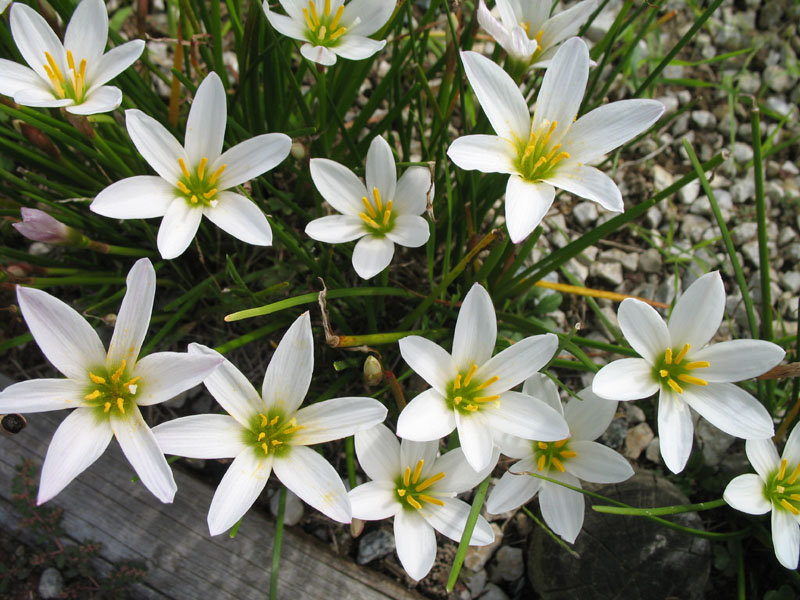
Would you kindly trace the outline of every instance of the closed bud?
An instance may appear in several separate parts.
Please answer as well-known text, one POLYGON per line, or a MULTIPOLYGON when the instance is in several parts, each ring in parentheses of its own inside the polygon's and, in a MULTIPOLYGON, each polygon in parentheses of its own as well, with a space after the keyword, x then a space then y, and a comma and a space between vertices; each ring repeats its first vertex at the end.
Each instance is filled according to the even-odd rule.
POLYGON ((363 376, 365 387, 374 387, 380 384, 383 378, 383 369, 379 360, 374 355, 369 355, 364 362, 363 371, 363 376))
POLYGON ((17 231, 27 238, 34 241, 57 245, 80 245, 84 236, 76 230, 62 223, 43 211, 36 209, 22 207, 21 211, 22 221, 11 224, 17 231))

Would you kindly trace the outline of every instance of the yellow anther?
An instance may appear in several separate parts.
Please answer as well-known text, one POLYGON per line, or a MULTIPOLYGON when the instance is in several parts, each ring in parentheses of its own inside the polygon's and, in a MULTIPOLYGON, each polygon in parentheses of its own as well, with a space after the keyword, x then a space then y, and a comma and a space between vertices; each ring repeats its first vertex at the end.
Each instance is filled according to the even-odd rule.
POLYGON ((700 368, 706 368, 710 366, 710 363, 707 361, 696 361, 688 363, 683 367, 689 370, 692 370, 700 368))
POLYGON ((422 482, 416 487, 416 491, 421 491, 429 487, 438 481, 444 478, 446 473, 441 472, 428 478, 422 482))
POLYGON ((478 411, 478 406, 474 404, 470 403, 466 405, 465 404, 464 409, 471 412, 475 412, 478 411))
POLYGON ((682 394, 683 390, 677 383, 674 379, 670 378, 667 382, 670 388, 677 393, 682 394))
POLYGON ((424 459, 419 459, 415 467, 411 481, 412 483, 416 484, 419 479, 422 469, 424 465, 424 459))
POLYGON ((793 506, 789 501, 785 499, 781 499, 780 504, 787 510, 794 515, 800 515, 800 510, 793 506))
POLYGON ((563 464, 558 458, 554 457, 552 457, 551 461, 553 465, 557 470, 561 472, 565 472, 565 468, 563 464))
POLYGON ((478 368, 478 366, 474 363, 473 362, 467 374, 464 379, 463 384, 464 386, 468 386, 478 368))
POLYGON ((293 426, 295 427, 290 427, 283 430, 282 433, 285 435, 289 435, 294 433, 304 428, 304 426, 293 426))
POLYGON ((551 124, 549 128, 542 141, 542 147, 546 147, 553 133, 557 127, 557 121, 554 120, 551 124))
POLYGON ((52 55, 47 51, 45 51, 45 55, 50 68, 57 79, 61 82, 65 81, 64 77, 59 67, 55 61, 52 55))
POLYGON ((683 359, 691 348, 690 344, 686 343, 683 347, 679 353, 675 358, 675 364, 680 364, 683 359))
POLYGON ((669 376, 669 371, 665 370, 666 369, 661 369, 659 372, 660 376, 663 378, 665 378, 669 376))
POLYGON ((456 390, 460 389, 461 385, 461 375, 462 374, 458 373, 455 380, 454 379, 454 384, 453 389, 456 390))
MULTIPOLYGON (((330 40, 333 41, 337 40, 339 38, 346 33, 347 29, 348 28, 342 27, 340 28, 330 35, 330 40)), ((340 7, 340 11, 342 8, 344 7, 340 7)))
POLYGON ((705 386, 709 383, 707 381, 690 375, 684 374, 680 374, 677 378, 684 383, 688 383, 697 385, 701 386, 705 386))
POLYGON ((540 441, 536 443, 541 450, 546 450, 548 447, 548 443, 540 441))
POLYGON ((388 224, 389 221, 391 216, 392 205, 392 201, 390 200, 387 204, 387 206, 383 216, 382 222, 384 226, 388 224))
POLYGON ((320 40, 324 39, 327 32, 327 28, 324 25, 320 27, 318 34, 318 36, 320 40))
POLYGON ((553 444, 557 447, 555 448, 560 448, 564 446, 568 440, 566 439, 564 439, 562 440, 557 441, 553 444))
POLYGON ((495 375, 481 384, 475 388, 475 392, 486 388, 494 383, 499 380, 499 376, 495 375))
POLYGON ((270 444, 274 447, 276 447, 283 444, 283 442, 279 440, 271 440, 270 444))
POLYGON ((476 402, 480 403, 491 402, 499 399, 500 395, 494 395, 490 396, 485 396, 477 397, 473 398, 473 401, 476 402))
POLYGON ((112 405, 111 402, 105 402, 104 405, 104 413, 108 413, 110 410, 112 405))
POLYGON ((105 384, 106 382, 105 378, 96 375, 91 372, 89 372, 89 376, 92 382, 96 384, 105 384))
POLYGON ((556 154, 558 152, 562 145, 560 144, 555 144, 551 149, 546 156, 546 158, 548 161, 552 159, 556 154))
POLYGON ((273 426, 277 424, 281 416, 277 415, 276 416, 272 418, 269 422, 269 425, 273 426))
POLYGON ((265 427, 269 421, 267 417, 265 415, 261 414, 259 414, 259 415, 261 419, 261 427, 265 427))
POLYGON ((552 159, 550 160, 550 164, 551 168, 553 166, 562 160, 568 158, 570 158, 570 154, 566 152, 561 152, 556 156, 552 159))
POLYGON ((309 11, 314 25, 318 27, 320 24, 320 22, 315 4, 313 0, 309 0, 309 11))
POLYGON ((546 461, 546 457, 543 455, 541 455, 538 460, 537 463, 537 468, 539 471, 543 471, 545 467, 546 461))
POLYGON ((373 218, 377 218, 377 213, 372 205, 366 196, 362 196, 362 202, 364 205, 368 214, 373 218))
POLYGON ((181 181, 177 181, 176 186, 185 194, 191 194, 191 191, 186 184, 181 181))
POLYGON ((203 197, 208 200, 210 200, 214 198, 218 191, 217 188, 214 188, 210 190, 204 193, 203 192, 203 197))
POLYGON ((563 458, 567 459, 574 458, 577 456, 577 452, 569 450, 565 450, 560 452, 560 454, 563 458))
POLYGON ((797 501, 800 501, 800 494, 795 493, 790 495, 790 499, 797 501))
POLYGON ((139 376, 132 378, 132 379, 122 385, 127 386, 135 384, 141 379, 141 376, 139 376))
MULTIPOLYGON (((336 12, 334 17, 330 24, 331 31, 336 30, 342 17, 344 10, 344 5, 340 5, 336 12)), ((339 32, 331 35, 331 39, 335 39, 341 34, 339 32)), ((346 29, 342 27, 341 33, 345 33, 346 29)))
POLYGON ((120 366, 111 376, 112 382, 116 384, 118 382, 122 375, 126 366, 126 361, 123 359, 120 366))
POLYGON ((409 504, 416 509, 419 510, 422 508, 422 505, 415 499, 410 495, 406 498, 409 504))
POLYGON ((543 156, 537 160, 537 161, 534 166, 534 170, 539 168, 546 163, 547 163, 547 158, 543 156))
POLYGON ((94 400, 101 396, 101 392, 98 390, 94 390, 94 391, 87 395, 85 397, 86 400, 94 400))
POLYGON ((667 348, 665 352, 665 364, 669 365, 672 364, 673 360, 673 355, 672 350, 671 348, 667 348))
POLYGON ((408 465, 404 471, 403 480, 404 486, 407 487, 410 485, 411 473, 411 469, 408 465))
POLYGON ((360 218, 371 227, 372 227, 379 230, 380 226, 376 221, 371 218, 365 213, 361 212, 363 213, 359 213, 360 218))
POLYGON ((784 478, 787 467, 788 461, 785 457, 781 461, 779 470, 777 478, 779 480, 783 480, 784 478))
POLYGON ((442 500, 425 494, 422 494, 417 497, 422 501, 439 506, 443 506, 446 504, 442 500))
POLYGON ((208 182, 209 185, 213 186, 225 170, 227 165, 223 164, 209 177, 208 182))
POLYGON ((68 66, 72 71, 77 73, 77 71, 75 65, 73 56, 71 50, 67 50, 66 56, 67 58, 68 66))
POLYGON ((326 17, 330 15, 331 7, 330 0, 325 0, 324 9, 324 14, 326 17))
POLYGON ((116 399, 116 404, 119 411, 123 414, 125 414, 124 402, 123 398, 119 397, 117 398, 116 399))
POLYGON ((397 491, 398 495, 402 497, 405 496, 406 492, 406 490, 404 489, 397 489, 397 491))
POLYGON ((86 59, 82 59, 79 66, 79 75, 82 83, 85 79, 85 75, 87 66, 87 62, 86 59))
POLYGON ((798 464, 793 471, 789 477, 787 481, 788 486, 789 485, 793 485, 797 479, 800 475, 800 463, 798 463, 798 464))
POLYGON ((464 399, 460 396, 456 396, 454 399, 454 405, 458 406, 463 400, 464 399))
POLYGON ((781 494, 785 493, 785 487, 780 485, 779 485, 777 486, 776 487, 776 491, 781 494))
POLYGON ((373 195, 375 202, 376 208, 379 212, 383 210, 383 206, 382 204, 380 192, 378 188, 377 187, 373 187, 373 195))
POLYGON ((267 444, 266 443, 262 443, 261 446, 263 451, 267 456, 269 453, 269 448, 267 444))
POLYGON ((192 195, 190 198, 190 202, 193 204, 197 204, 198 203, 198 199, 196 195, 192 195))
POLYGON ((520 26, 524 29, 527 36, 529 37, 530 33, 530 22, 528 21, 520 21, 520 26))
POLYGON ((302 9, 304 16, 307 25, 312 32, 316 32, 316 26, 313 22, 309 14, 309 12, 307 8, 302 9))
POLYGON ((188 178, 192 177, 189 171, 183 158, 184 157, 179 157, 178 159, 179 165, 184 176, 184 177, 188 178))
POLYGON ((541 47, 541 39, 543 35, 543 30, 540 29, 536 35, 535 38, 536 41, 538 46, 541 47))
POLYGON ((262 432, 258 435, 257 440, 257 442, 261 442, 266 436, 267 435, 263 432, 262 432))
POLYGON ((205 171, 206 167, 208 163, 208 157, 203 157, 198 165, 197 169, 197 173, 198 179, 202 181, 204 179, 205 171))

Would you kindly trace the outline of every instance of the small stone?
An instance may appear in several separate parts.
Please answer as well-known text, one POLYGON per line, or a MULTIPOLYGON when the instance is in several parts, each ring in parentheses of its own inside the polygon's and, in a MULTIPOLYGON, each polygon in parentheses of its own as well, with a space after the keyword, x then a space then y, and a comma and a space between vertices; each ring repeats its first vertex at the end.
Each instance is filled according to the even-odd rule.
POLYGON ((495 523, 490 523, 495 535, 494 543, 482 546, 469 546, 464 559, 464 566, 474 572, 479 571, 484 568, 494 552, 502 543, 504 535, 502 529, 495 523))
POLYGON ((678 91, 676 95, 681 105, 685 105, 692 101, 692 93, 687 90, 683 89, 678 91))
POLYGON ((649 273, 660 273, 662 268, 662 259, 661 254, 656 248, 650 248, 641 254, 639 258, 639 265, 644 272, 649 273))
POLYGON ((42 572, 39 582, 38 593, 42 599, 47 600, 59 598, 63 590, 64 582, 62 575, 58 570, 52 567, 49 567, 42 572))
POLYGON ((659 208, 655 206, 648 208, 645 217, 645 224, 652 229, 657 229, 659 226, 663 218, 663 216, 659 208))
POLYGON ((575 258, 583 264, 588 266, 589 265, 596 260, 599 250, 596 246, 588 246, 575 258))
POLYGON ((770 65, 763 71, 763 79, 765 84, 773 91, 782 94, 789 90, 794 85, 791 77, 787 70, 777 65, 770 65))
POLYGON ((650 443, 647 447, 645 454, 646 459, 652 462, 656 463, 660 463, 660 445, 659 438, 655 437, 650 443))
POLYGON ((783 246, 793 241, 797 238, 797 234, 793 228, 789 226, 784 226, 780 231, 777 242, 779 246, 783 246))
POLYGON ((782 98, 778 96, 769 96, 765 102, 765 107, 783 117, 789 115, 793 108, 793 106, 788 103, 782 98))
POLYGON ((623 281, 623 276, 622 265, 618 263, 607 263, 597 262, 592 264, 589 269, 590 273, 593 277, 597 277, 608 283, 615 286, 620 285, 623 281))
POLYGON ((800 261, 800 243, 796 242, 795 243, 789 244, 783 252, 784 258, 791 261, 796 262, 800 261))
POLYGON ((750 263, 753 267, 758 267, 760 258, 759 255, 759 245, 758 241, 754 240, 746 243, 742 245, 740 249, 743 255, 750 263))
POLYGON ((711 228, 711 223, 704 217, 692 214, 688 214, 681 220, 681 233, 687 238, 693 242, 696 243, 703 239, 703 235, 711 228))
POLYGON ((619 417, 613 420, 601 437, 603 444, 612 448, 617 449, 623 444, 627 430, 627 418, 619 417))
POLYGON ((796 294, 796 293, 800 292, 800 272, 794 271, 790 271, 781 274, 779 281, 782 288, 796 294))
POLYGON ((780 168, 781 172, 785 175, 791 176, 795 176, 800 175, 800 169, 796 164, 792 162, 787 160, 782 164, 780 168))
POLYGON ((760 9, 758 12, 758 27, 763 30, 772 31, 776 29, 784 15, 784 11, 780 2, 762 2, 760 9))
POLYGON ((572 258, 566 263, 565 267, 567 271, 578 279, 581 283, 585 283, 585 281, 588 276, 590 271, 589 267, 583 264, 576 259, 572 258))
POLYGON ((508 596, 505 593, 500 587, 493 583, 488 583, 484 589, 484 593, 480 595, 480 600, 509 600, 508 596))
POLYGON ((761 80, 757 72, 753 72, 748 70, 741 75, 739 79, 739 91, 745 94, 756 94, 760 88, 761 84, 761 80))
POLYGON ((753 159, 754 153, 753 148, 749 145, 742 142, 735 142, 733 152, 733 157, 736 162, 740 164, 744 164, 753 159))
MULTIPOLYGON (((300 522, 304 513, 304 507, 302 502, 291 490, 287 489, 286 494, 284 517, 284 524, 287 526, 293 526, 300 522)), ((277 518, 279 505, 280 494, 275 492, 270 499, 270 511, 273 516, 277 518)))
MULTIPOLYGON (((672 277, 665 277, 660 284, 653 299, 659 302, 667 304, 671 304, 676 294, 675 283, 672 277)), ((680 292, 680 285, 677 291, 680 292)))
POLYGON ((753 222, 744 222, 734 227, 731 231, 731 240, 735 246, 740 246, 748 241, 755 239, 758 228, 757 224, 753 222))
POLYGON ((701 187, 700 182, 696 179, 683 186, 678 192, 678 196, 681 202, 686 205, 692 204, 699 195, 701 187))
POLYGON ((654 187, 656 191, 661 191, 673 184, 673 177, 671 173, 659 165, 656 165, 653 170, 653 175, 654 187))
POLYGON ((522 549, 511 546, 503 546, 497 552, 493 560, 494 567, 498 576, 505 581, 514 581, 522 577, 524 570, 523 554, 522 549))
POLYGON ((664 105, 665 109, 665 114, 669 115, 676 112, 679 107, 679 102, 676 96, 667 95, 669 96, 662 96, 656 99, 664 105))
POLYGON ((732 198, 735 203, 740 204, 748 202, 755 197, 755 184, 753 180, 749 178, 744 178, 737 181, 730 190, 732 198))
POLYGON ((637 459, 654 438, 654 433, 648 424, 643 422, 629 429, 625 437, 625 443, 623 455, 633 460, 637 459))
POLYGON ((644 411, 633 403, 629 402, 621 403, 624 408, 624 411, 626 415, 627 421, 632 424, 636 424, 644 422, 646 418, 644 411))
POLYGON ((695 436, 698 440, 706 464, 713 467, 718 465, 724 457, 736 438, 720 430, 701 418, 698 422, 695 428, 695 436))
POLYGON ((716 117, 710 111, 704 110, 697 110, 691 112, 691 119, 699 128, 709 130, 713 129, 716 125, 716 117))
POLYGON ((394 535, 388 531, 383 529, 379 529, 370 532, 364 535, 360 538, 358 547, 357 564, 364 565, 376 559, 380 558, 389 554, 395 550, 395 544, 394 535))
POLYGON ((585 201, 576 205, 573 210, 573 215, 580 226, 585 228, 593 224, 597 220, 598 216, 597 203, 589 201, 585 201))
POLYGON ((611 263, 619 263, 623 266, 625 270, 632 271, 637 271, 639 259, 638 254, 626 252, 620 249, 615 248, 610 250, 604 251, 599 254, 598 259, 600 262, 611 263))
POLYGON ((683 113, 675 118, 672 125, 671 130, 672 134, 676 136, 682 136, 688 131, 689 125, 689 121, 690 117, 688 113, 683 113))
POLYGON ((461 580, 464 582, 473 598, 477 598, 485 588, 487 581, 487 575, 486 570, 482 569, 474 573, 465 568, 461 574, 461 580))
POLYGON ((728 51, 734 51, 745 47, 746 43, 745 37, 736 25, 726 23, 715 33, 715 42, 728 51))

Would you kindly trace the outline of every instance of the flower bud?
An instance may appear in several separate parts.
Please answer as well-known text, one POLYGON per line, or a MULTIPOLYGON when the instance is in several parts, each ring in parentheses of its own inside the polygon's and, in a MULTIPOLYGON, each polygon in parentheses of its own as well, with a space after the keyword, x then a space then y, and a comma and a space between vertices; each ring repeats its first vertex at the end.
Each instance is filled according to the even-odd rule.
POLYGON ((364 363, 363 370, 363 376, 365 387, 373 387, 379 385, 383 378, 383 370, 380 362, 374 355, 368 355, 364 363))
POLYGON ((42 210, 22 207, 21 211, 22 221, 11 224, 18 232, 30 240, 58 245, 78 245, 83 237, 78 231, 60 222, 42 210))

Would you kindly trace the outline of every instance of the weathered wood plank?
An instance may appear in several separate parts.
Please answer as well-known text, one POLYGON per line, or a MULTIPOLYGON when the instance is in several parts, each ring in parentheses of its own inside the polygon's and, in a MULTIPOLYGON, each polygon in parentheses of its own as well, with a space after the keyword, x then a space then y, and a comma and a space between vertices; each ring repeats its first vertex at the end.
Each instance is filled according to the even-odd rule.
MULTIPOLYGON (((148 600, 194 600, 212 598, 216 600, 244 600, 266 598, 268 593, 274 523, 253 510, 246 516, 236 539, 225 536, 209 537, 205 518, 214 489, 175 469, 178 492, 173 505, 162 504, 139 483, 130 482, 133 472, 114 440, 105 455, 74 481, 52 501, 65 510, 63 526, 68 535, 75 539, 89 538, 103 543, 102 560, 110 564, 123 559, 140 560, 148 565, 146 582, 137 589, 137 595, 148 600)), ((279 594, 281 598, 364 600, 420 600, 420 596, 384 576, 368 571, 337 555, 305 534, 289 528, 284 531, 281 560, 279 594)), ((8 530, 19 526, 19 519, 10 503, 13 468, 27 458, 41 463, 53 433, 66 412, 28 415, 28 427, 17 435, 0 437, 0 520, 8 530)))

